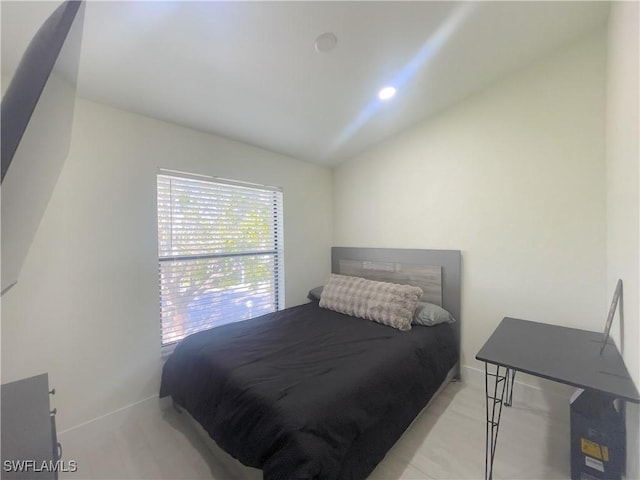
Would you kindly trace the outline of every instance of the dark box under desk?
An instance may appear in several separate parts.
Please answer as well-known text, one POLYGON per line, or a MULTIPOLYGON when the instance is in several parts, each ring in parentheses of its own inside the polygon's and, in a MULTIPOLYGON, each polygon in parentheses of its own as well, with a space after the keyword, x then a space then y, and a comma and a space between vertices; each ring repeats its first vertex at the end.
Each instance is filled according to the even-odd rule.
POLYGON ((626 455, 626 435, 624 421, 624 415, 615 408, 613 397, 589 390, 578 390, 572 398, 570 407, 571 443, 571 480, 620 480, 625 469, 626 455))

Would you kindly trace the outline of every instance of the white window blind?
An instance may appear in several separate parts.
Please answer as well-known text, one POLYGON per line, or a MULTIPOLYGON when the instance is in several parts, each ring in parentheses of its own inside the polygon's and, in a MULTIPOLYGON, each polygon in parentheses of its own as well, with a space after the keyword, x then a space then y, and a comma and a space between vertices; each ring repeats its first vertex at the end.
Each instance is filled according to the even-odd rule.
POLYGON ((158 235, 162 346, 172 344, 192 333, 219 325, 251 318, 281 309, 283 304, 283 264, 282 191, 277 188, 250 185, 237 182, 160 172, 157 178, 158 235))

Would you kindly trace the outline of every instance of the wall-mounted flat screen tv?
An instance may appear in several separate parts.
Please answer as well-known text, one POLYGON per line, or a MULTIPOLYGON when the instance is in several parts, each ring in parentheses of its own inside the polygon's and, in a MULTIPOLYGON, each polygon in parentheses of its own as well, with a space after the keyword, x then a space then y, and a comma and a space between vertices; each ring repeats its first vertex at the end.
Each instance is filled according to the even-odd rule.
MULTIPOLYGON (((84 13, 84 4, 80 1, 71 0, 61 4, 42 25, 33 37, 21 59, 2 98, 0 123, 1 129, 1 245, 2 293, 7 292, 18 280, 19 274, 68 154, 72 129, 84 13)), ((30 2, 20 2, 16 7, 29 8, 30 2)), ((2 22, 12 21, 3 10, 2 22)), ((2 7, 10 3, 2 1, 2 7)))

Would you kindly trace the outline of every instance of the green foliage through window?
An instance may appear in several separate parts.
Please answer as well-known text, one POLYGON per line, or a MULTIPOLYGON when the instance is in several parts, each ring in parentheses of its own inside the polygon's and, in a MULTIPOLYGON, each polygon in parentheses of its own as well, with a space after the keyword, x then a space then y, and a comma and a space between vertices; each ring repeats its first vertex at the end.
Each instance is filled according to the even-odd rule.
POLYGON ((157 177, 158 236, 162 345, 172 344, 189 334, 226 323, 248 319, 280 309, 283 303, 282 202, 282 191, 276 188, 242 184, 238 182, 203 179, 195 177, 161 173, 157 177))

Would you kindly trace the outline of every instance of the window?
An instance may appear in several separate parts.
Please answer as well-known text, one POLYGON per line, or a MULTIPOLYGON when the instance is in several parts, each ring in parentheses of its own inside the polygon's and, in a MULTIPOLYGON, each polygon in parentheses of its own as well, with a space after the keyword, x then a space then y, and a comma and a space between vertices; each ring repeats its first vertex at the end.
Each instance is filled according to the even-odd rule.
POLYGON ((161 317, 161 340, 163 346, 172 344, 192 333, 224 324, 251 318, 281 309, 284 302, 283 284, 282 189, 211 178, 162 171, 157 175, 158 240, 161 317))

